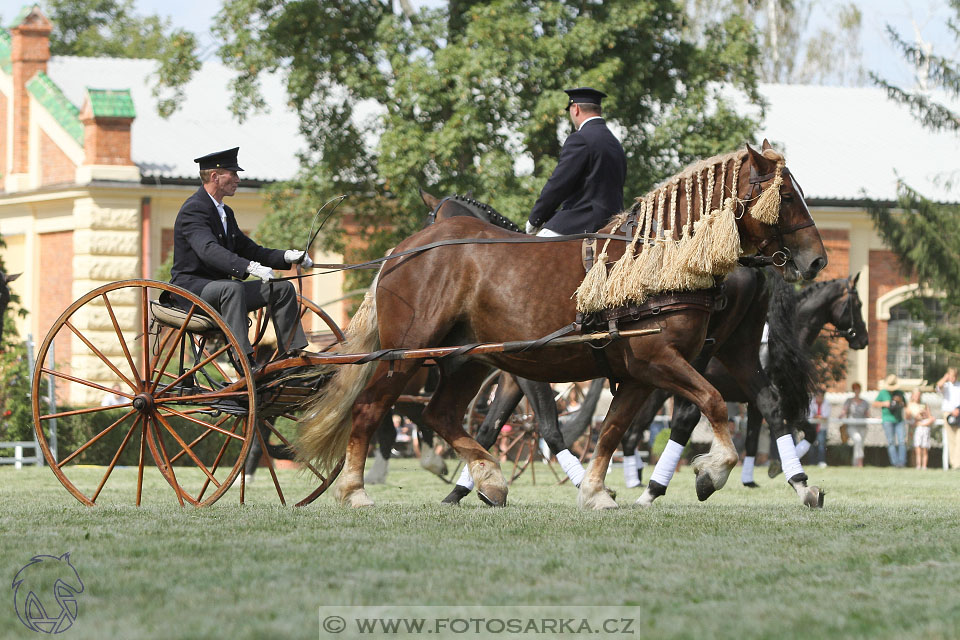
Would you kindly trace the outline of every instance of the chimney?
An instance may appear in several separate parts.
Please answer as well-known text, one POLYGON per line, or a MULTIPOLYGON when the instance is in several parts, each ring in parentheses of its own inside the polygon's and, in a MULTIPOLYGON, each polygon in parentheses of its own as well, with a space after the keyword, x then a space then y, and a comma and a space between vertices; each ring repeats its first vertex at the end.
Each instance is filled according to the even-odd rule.
POLYGON ((129 90, 105 90, 88 88, 86 98, 80 113, 80 119, 84 127, 84 165, 117 165, 128 166, 133 165, 131 157, 131 125, 135 116, 135 110, 129 90))
POLYGON ((53 26, 40 10, 38 4, 24 9, 14 22, 15 26, 11 27, 11 58, 13 82, 13 163, 9 173, 24 174, 28 172, 28 160, 29 98, 26 83, 40 71, 46 72, 49 54, 49 36, 53 26))

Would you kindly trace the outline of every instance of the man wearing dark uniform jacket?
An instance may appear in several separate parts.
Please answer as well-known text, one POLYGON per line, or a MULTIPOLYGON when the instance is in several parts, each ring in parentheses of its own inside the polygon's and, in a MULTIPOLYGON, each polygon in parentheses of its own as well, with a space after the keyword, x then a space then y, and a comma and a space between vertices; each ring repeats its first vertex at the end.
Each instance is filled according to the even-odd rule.
POLYGON ((623 208, 623 190, 626 172, 626 158, 621 144, 608 129, 601 115, 601 101, 607 94, 588 87, 565 90, 569 97, 567 109, 576 131, 567 138, 561 150, 557 166, 541 192, 527 223, 527 232, 543 236, 552 236, 596 231, 623 208))
MULTIPOLYGON (((238 147, 194 159, 199 164, 202 186, 180 207, 175 224, 171 282, 196 294, 219 312, 247 355, 253 354, 248 340, 247 312, 270 305, 280 353, 296 354, 308 344, 299 320, 299 311, 295 288, 290 281, 275 281, 272 269, 285 269, 299 261, 305 268, 313 265, 312 261, 305 251, 270 249, 258 245, 239 229, 232 209, 223 203, 224 196, 234 196, 239 182, 238 147), (256 276, 256 281, 240 282, 249 275, 256 276)), ((182 306, 186 300, 176 296, 175 301, 182 306)))

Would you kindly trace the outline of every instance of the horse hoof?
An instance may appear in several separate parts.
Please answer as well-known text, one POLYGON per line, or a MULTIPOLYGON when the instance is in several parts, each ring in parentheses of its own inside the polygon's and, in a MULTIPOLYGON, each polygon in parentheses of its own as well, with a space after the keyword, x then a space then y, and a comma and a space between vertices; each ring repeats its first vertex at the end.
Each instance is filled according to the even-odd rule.
POLYGON ((369 497, 363 488, 362 488, 338 495, 338 501, 343 506, 356 509, 357 508, 370 507, 374 506, 374 502, 369 497))
POLYGON ((599 510, 616 509, 620 507, 612 498, 609 491, 604 485, 596 488, 589 486, 585 482, 581 484, 578 494, 578 507, 583 510, 599 510))
POLYGON ((442 457, 436 454, 436 452, 431 449, 425 449, 420 459, 420 463, 421 467, 438 476, 443 477, 447 475, 448 471, 447 467, 442 457))
POLYGON ((499 494, 492 492, 489 493, 484 491, 478 490, 477 493, 478 498, 485 504, 492 507, 502 507, 506 505, 506 492, 499 494))
POLYGON ((648 508, 652 507, 655 499, 658 497, 649 492, 651 491, 645 489, 644 493, 634 502, 635 506, 642 508, 648 508))
POLYGON ((704 501, 710 497, 716 490, 716 489, 712 480, 708 473, 698 474, 696 480, 696 490, 699 501, 704 501))
POLYGON ((810 486, 806 492, 803 498, 804 505, 813 508, 823 508, 825 491, 820 488, 815 486, 810 486))
POLYGON ((760 488, 760 485, 753 481, 749 481, 751 482, 744 482, 743 485, 744 487, 753 488, 760 488))
POLYGON ((769 463, 767 473, 769 478, 773 479, 777 477, 782 471, 782 466, 780 460, 771 460, 769 463))

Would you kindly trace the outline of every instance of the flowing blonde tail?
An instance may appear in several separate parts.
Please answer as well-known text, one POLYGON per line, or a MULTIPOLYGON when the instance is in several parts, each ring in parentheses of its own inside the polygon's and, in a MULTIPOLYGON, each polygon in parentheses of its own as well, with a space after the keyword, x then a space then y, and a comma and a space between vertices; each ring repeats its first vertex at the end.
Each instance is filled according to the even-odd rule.
MULTIPOLYGON (((337 365, 333 376, 311 400, 299 422, 299 432, 295 443, 296 457, 300 463, 316 463, 322 472, 330 472, 344 455, 349 441, 352 427, 352 412, 354 401, 366 385, 377 365, 375 361, 360 365, 337 365)), ((365 353, 380 349, 380 340, 375 297, 376 279, 365 295, 363 302, 349 325, 345 341, 335 347, 336 351, 347 353, 365 353)))

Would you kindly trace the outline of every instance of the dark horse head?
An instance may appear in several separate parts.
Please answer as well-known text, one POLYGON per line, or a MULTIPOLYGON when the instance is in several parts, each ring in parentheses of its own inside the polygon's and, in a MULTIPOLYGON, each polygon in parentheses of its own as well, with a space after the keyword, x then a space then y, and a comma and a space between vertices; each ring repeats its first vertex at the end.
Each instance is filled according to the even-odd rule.
POLYGON ((9 283, 17 279, 21 274, 8 275, 1 271, 0 272, 0 339, 2 339, 3 323, 3 319, 5 316, 6 310, 11 300, 11 292, 9 287, 9 283))
POLYGON ((511 231, 520 232, 521 230, 517 225, 487 204, 475 200, 469 195, 453 195, 442 198, 438 198, 428 193, 421 188, 420 195, 423 201, 431 211, 425 220, 424 227, 444 219, 461 216, 478 218, 494 225, 511 231))
POLYGON ((801 341, 807 344, 812 343, 825 324, 832 324, 835 329, 832 336, 846 339, 850 348, 856 350, 864 349, 868 344, 868 331, 863 318, 862 304, 856 286, 860 273, 847 278, 840 278, 817 283, 802 290, 798 304, 798 319, 801 341))
POLYGON ((742 215, 738 221, 752 244, 742 246, 747 255, 753 251, 774 258, 774 265, 782 274, 786 281, 812 280, 828 263, 822 242, 804 198, 803 192, 792 173, 785 165, 783 156, 772 148, 765 138, 760 152, 747 145, 748 159, 740 176, 740 184, 747 186, 745 202, 749 208, 766 190, 779 184, 779 212, 773 225, 761 221, 750 215, 742 215))

